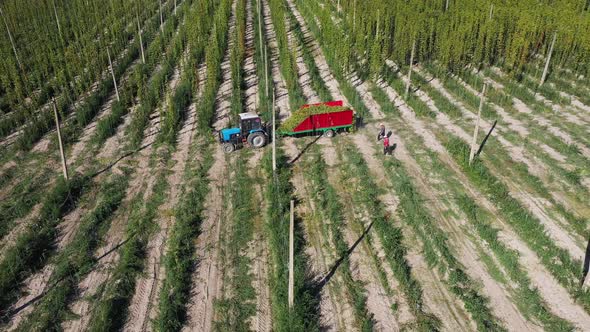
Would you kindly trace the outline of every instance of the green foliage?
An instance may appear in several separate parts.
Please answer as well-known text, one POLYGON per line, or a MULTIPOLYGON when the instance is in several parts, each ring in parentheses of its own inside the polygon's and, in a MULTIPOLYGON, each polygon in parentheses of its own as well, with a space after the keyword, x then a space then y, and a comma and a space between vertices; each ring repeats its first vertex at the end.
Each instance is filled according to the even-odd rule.
MULTIPOLYGON (((441 328, 439 318, 426 312, 423 307, 423 297, 422 288, 419 283, 412 275, 412 269, 406 258, 408 250, 403 243, 403 237, 402 230, 394 225, 393 221, 394 217, 387 212, 380 198, 381 192, 379 187, 370 176, 364 176, 358 177, 358 174, 370 174, 369 168, 361 154, 352 147, 344 146, 342 150, 347 157, 347 162, 344 166, 344 182, 353 184, 358 182, 354 187, 356 204, 364 206, 366 211, 370 211, 369 217, 380 239, 387 261, 390 265, 394 275, 400 284, 401 290, 407 299, 409 307, 416 318, 415 329, 422 331, 437 331, 441 328)), ((429 249, 425 245, 425 250, 429 249)))
POLYGON ((167 242, 168 250, 164 259, 165 274, 158 306, 158 316, 153 325, 154 330, 165 331, 180 330, 186 318, 186 307, 189 300, 192 280, 191 275, 195 259, 194 255, 195 249, 194 240, 200 233, 200 226, 203 220, 204 203, 208 192, 208 185, 207 174, 213 162, 211 150, 212 145, 206 143, 198 149, 202 151, 203 161, 194 168, 190 168, 185 176, 189 182, 183 188, 180 200, 174 210, 175 222, 167 242))
POLYGON ((294 290, 296 301, 293 308, 289 310, 287 299, 288 264, 289 256, 285 243, 288 243, 289 236, 288 227, 290 216, 290 201, 293 197, 293 188, 290 182, 291 170, 281 148, 277 152, 277 171, 273 176, 271 153, 266 153, 263 158, 263 163, 267 181, 264 198, 267 203, 266 212, 266 225, 265 229, 267 236, 271 261, 271 272, 269 276, 273 322, 273 331, 318 331, 320 327, 319 298, 305 251, 305 242, 304 235, 298 220, 296 220, 294 247, 295 251, 294 269, 295 281, 294 290))
POLYGON ((302 122, 306 119, 312 115, 329 113, 338 112, 344 111, 350 108, 345 107, 333 106, 322 105, 311 106, 299 109, 293 112, 289 118, 282 123, 278 130, 282 132, 290 132, 302 122))
POLYGON ((29 317, 17 329, 21 331, 29 331, 34 330, 41 331, 61 329, 61 322, 67 317, 69 310, 68 305, 77 291, 77 286, 98 262, 94 254, 99 244, 104 231, 110 223, 112 216, 122 203, 128 184, 129 176, 125 174, 115 176, 110 180, 102 185, 98 194, 97 203, 93 209, 81 219, 79 228, 73 237, 73 241, 69 244, 57 255, 52 263, 55 267, 49 281, 50 286, 29 317))
POLYGON ((312 186, 312 199, 317 202, 317 205, 321 212, 323 218, 328 225, 332 241, 335 245, 335 249, 336 257, 343 258, 338 269, 348 292, 350 302, 353 303, 354 313, 359 329, 363 331, 373 331, 375 322, 372 315, 367 308, 367 296, 364 288, 362 282, 354 279, 352 275, 348 251, 349 249, 348 245, 341 230, 345 226, 344 207, 341 203, 336 190, 328 181, 328 177, 327 166, 323 158, 318 154, 314 154, 306 164, 306 170, 305 174, 312 186))
POLYGON ((0 310, 5 311, 18 296, 20 283, 28 276, 42 266, 52 252, 54 242, 58 235, 56 226, 60 223, 62 217, 75 208, 79 199, 89 183, 90 177, 80 176, 76 174, 67 183, 63 178, 59 179, 55 187, 46 195, 38 216, 16 240, 15 244, 5 250, 4 258, 0 263, 0 310))
POLYGON ((514 198, 510 194, 509 189, 497 178, 493 175, 480 159, 476 159, 472 165, 468 164, 469 147, 458 139, 453 138, 444 143, 452 156, 471 181, 481 189, 498 208, 501 214, 532 250, 537 252, 543 264, 559 282, 563 286, 582 303, 586 311, 590 311, 590 291, 578 288, 579 267, 581 263, 577 260, 572 258, 568 251, 557 246, 547 233, 541 222, 535 217, 514 198))

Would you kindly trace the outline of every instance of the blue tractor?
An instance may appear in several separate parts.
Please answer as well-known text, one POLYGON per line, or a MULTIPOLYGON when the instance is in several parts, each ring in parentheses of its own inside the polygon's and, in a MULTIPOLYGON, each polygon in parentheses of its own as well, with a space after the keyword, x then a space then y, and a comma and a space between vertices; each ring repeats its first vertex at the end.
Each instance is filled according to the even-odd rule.
POLYGON ((268 143, 268 135, 265 126, 264 127, 259 116, 253 113, 241 113, 239 116, 239 127, 222 129, 219 133, 219 137, 220 141, 223 145, 223 151, 226 153, 230 153, 239 147, 244 145, 246 143, 252 147, 257 148, 262 148, 268 143))

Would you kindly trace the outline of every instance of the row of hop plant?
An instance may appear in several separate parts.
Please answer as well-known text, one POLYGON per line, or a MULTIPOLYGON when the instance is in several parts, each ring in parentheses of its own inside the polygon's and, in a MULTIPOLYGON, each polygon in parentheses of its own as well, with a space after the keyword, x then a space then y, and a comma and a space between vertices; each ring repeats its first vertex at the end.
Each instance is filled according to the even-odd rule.
MULTIPOLYGON (((91 122, 99 111, 101 106, 111 94, 114 88, 110 73, 98 78, 97 87, 77 105, 73 97, 63 98, 57 99, 57 106, 59 114, 63 118, 68 118, 67 125, 64 129, 63 137, 66 144, 76 140, 81 132, 82 128, 91 122)), ((51 130, 55 127, 54 116, 51 105, 47 105, 45 110, 28 113, 24 112, 15 113, 15 115, 27 113, 24 120, 28 122, 22 135, 20 136, 15 145, 18 150, 27 151, 40 139, 51 130)), ((117 62, 113 68, 116 77, 121 77, 136 57, 139 51, 139 47, 134 44, 129 46, 127 51, 117 62)), ((2 122, 0 125, 0 133, 10 134, 15 128, 14 123, 2 122)), ((148 21, 148 25, 152 25, 153 31, 156 29, 156 15, 148 21)))
MULTIPOLYGON (((186 319, 186 308, 189 299, 191 287, 191 274, 194 267, 194 239, 200 232, 200 226, 203 220, 204 203, 208 190, 207 174, 213 162, 211 142, 204 137, 208 131, 198 133, 197 138, 199 142, 197 150, 203 158, 197 162, 189 161, 184 176, 187 182, 183 187, 179 202, 174 208, 174 217, 175 221, 167 241, 168 250, 164 258, 165 274, 158 304, 158 314, 152 325, 155 330, 160 331, 180 330, 186 319)), ((185 71, 189 71, 204 60, 206 46, 213 29, 214 14, 219 4, 216 0, 196 3, 187 15, 187 29, 189 53, 191 57, 185 65, 185 71)), ((163 126, 163 132, 177 131, 178 126, 184 117, 184 111, 178 113, 181 109, 181 100, 187 101, 182 96, 190 95, 192 100, 196 95, 190 91, 186 91, 186 87, 197 91, 198 81, 204 78, 192 73, 186 73, 175 93, 174 113, 167 115, 167 119, 172 118, 174 126, 163 126)), ((163 140, 172 145, 174 135, 170 134, 171 140, 163 140)), ((201 109, 203 100, 197 102, 196 108, 201 109)))
POLYGON ((296 19, 292 11, 288 10, 287 13, 291 31, 296 39, 298 47, 300 47, 301 55, 307 68, 309 76, 311 80, 311 85, 313 89, 317 94, 321 101, 330 101, 333 97, 322 78, 313 56, 308 46, 305 41, 306 40, 300 25, 296 19))
POLYGON ((344 213, 345 209, 336 190, 328 181, 328 167, 316 148, 312 157, 307 160, 305 164, 305 174, 311 187, 311 198, 315 201, 328 228, 331 236, 331 242, 334 246, 335 256, 341 258, 340 264, 338 271, 344 282, 349 302, 353 304, 354 313, 357 324, 356 328, 363 331, 372 331, 375 327, 375 322, 373 318, 373 314, 368 311, 367 306, 367 295, 362 281, 355 280, 352 275, 352 269, 348 255, 349 246, 341 229, 347 225, 344 213))
POLYGON ((404 238, 402 230, 394 224, 394 217, 386 210, 379 197, 383 193, 381 188, 376 184, 370 176, 358 176, 358 174, 371 174, 362 156, 351 148, 339 148, 339 154, 347 157, 342 167, 342 181, 351 186, 352 200, 355 207, 370 212, 369 219, 379 239, 386 257, 386 260, 399 283, 401 292, 404 296, 415 319, 412 324, 413 329, 423 331, 438 331, 442 325, 439 318, 425 310, 422 287, 419 282, 413 275, 412 268, 407 260, 408 250, 403 242, 404 238))
POLYGON ((168 250, 163 262, 166 271, 158 304, 158 315, 153 324, 154 331, 178 331, 182 328, 186 320, 188 303, 190 298, 191 286, 194 281, 191 277, 196 264, 194 240, 201 232, 201 225, 204 219, 205 202, 209 187, 208 173, 213 163, 212 149, 215 145, 205 138, 206 132, 198 134, 200 143, 197 150, 203 159, 194 165, 191 161, 185 174, 186 184, 182 189, 181 197, 173 212, 175 221, 167 242, 168 250))
MULTIPOLYGON (((561 203, 557 201, 553 198, 541 179, 534 175, 530 174, 524 165, 518 162, 517 167, 512 168, 519 173, 519 178, 526 182, 536 194, 550 202, 555 208, 557 213, 561 214, 575 232, 584 237, 588 234, 584 219, 576 216, 561 203)), ((587 190, 582 187, 580 177, 576 171, 570 171, 562 168, 554 164, 551 160, 547 160, 547 164, 551 168, 555 170, 555 174, 558 174, 569 183, 574 186, 585 192, 587 190)), ((565 154, 570 158, 577 159, 576 155, 580 155, 578 151, 572 151, 568 146, 558 140, 552 138, 551 135, 541 135, 540 139, 557 150, 565 154)), ((506 95, 502 92, 498 92, 494 87, 490 87, 492 94, 504 99, 506 95)), ((548 159, 544 152, 540 152, 543 159, 548 159)), ((472 74, 464 73, 464 77, 473 76, 472 74)), ((470 77, 469 81, 473 82, 477 80, 470 77)), ((445 97, 440 96, 436 96, 435 100, 445 97)), ((536 146, 532 146, 531 150, 536 150, 536 146)), ((459 85, 458 88, 464 90, 464 87, 459 85)), ((462 95, 468 93, 468 91, 464 91, 462 95)), ((501 155, 509 155, 506 153, 501 153, 501 155)), ((532 130, 535 131, 534 127, 532 130)))
MULTIPOLYGON (((17 238, 16 244, 12 247, 7 249, 7 254, 0 265, 6 264, 4 277, 0 275, 0 279, 10 285, 18 285, 30 274, 36 271, 43 266, 54 250, 53 244, 58 234, 57 226, 63 216, 74 209, 80 198, 92 181, 92 170, 83 175, 75 174, 68 182, 60 178, 45 200, 40 215, 34 223, 26 230, 24 234, 17 238)), ((4 292, 5 296, 2 300, 0 307, 5 310, 4 306, 8 306, 18 295, 18 286, 4 292)), ((0 288, 7 287, 0 280, 0 288)), ((105 214, 104 219, 109 216, 105 214)), ((105 191, 110 189, 105 187, 105 191)))
POLYGON ((581 262, 572 258, 568 251, 557 246, 547 233, 543 224, 515 199, 510 194, 508 187, 492 173, 481 159, 476 159, 470 167, 468 162, 469 148, 465 143, 454 137, 445 141, 444 143, 451 155, 468 177, 491 201, 497 205, 500 213, 527 245, 538 254, 542 263, 563 287, 583 305, 586 311, 590 311, 590 291, 578 288, 581 262))
POLYGON ((307 27, 313 36, 318 39, 322 51, 330 68, 331 72, 339 84, 339 88, 357 114, 364 118, 369 116, 370 114, 360 94, 349 80, 348 77, 351 67, 347 61, 348 57, 339 53, 346 38, 346 32, 334 22, 328 8, 320 6, 319 2, 302 0, 296 0, 298 7, 307 27), (336 44, 338 45, 337 49, 332 49, 336 44), (321 23, 321 28, 317 25, 321 23))
MULTIPOLYGON (((299 84, 299 80, 297 68, 295 51, 291 51, 291 46, 288 39, 287 22, 286 12, 288 11, 283 0, 268 0, 272 24, 275 32, 278 50, 280 70, 285 81, 289 96, 290 105, 292 109, 296 109, 303 105, 305 100, 301 86, 299 84)), ((270 25, 267 29, 271 29, 270 25)))
MULTIPOLYGON (((0 83, 5 90, 7 102, 10 104, 11 116, 8 120, 18 126, 24 124, 36 110, 49 101, 52 96, 71 100, 85 91, 100 77, 109 64, 104 49, 105 45, 111 45, 113 53, 117 54, 123 50, 136 32, 135 17, 136 10, 124 11, 124 7, 131 5, 133 1, 123 1, 110 8, 124 13, 101 15, 102 21, 90 23, 86 15, 95 15, 95 10, 102 10, 96 6, 79 13, 78 3, 68 5, 66 10, 61 15, 76 17, 72 22, 60 22, 64 24, 74 23, 78 28, 83 27, 75 32, 64 26, 63 30, 72 35, 66 36, 50 32, 56 24, 36 26, 43 27, 42 33, 30 31, 24 32, 15 39, 16 47, 22 66, 18 66, 11 49, 10 55, 2 65, 0 83), (33 42, 25 42, 31 38, 37 39, 33 42), (51 37, 42 36, 49 32, 51 37), (27 55, 27 51, 34 53, 27 55)), ((4 15, 8 20, 30 15, 28 5, 20 5, 17 12, 9 13, 5 11, 4 15)), ((31 21, 47 19, 55 20, 54 11, 38 11, 31 21)), ((157 3, 151 3, 141 8, 141 16, 151 15, 157 7, 157 3)), ((20 28, 30 26, 31 22, 23 19, 30 24, 12 25, 13 33, 20 28)), ((2 46, 7 47, 9 43, 2 46)))
POLYGON ((95 253, 115 214, 123 202, 129 181, 129 171, 121 175, 115 175, 108 181, 102 184, 96 196, 96 205, 80 220, 78 229, 73 237, 73 241, 65 246, 60 253, 52 258, 49 262, 54 268, 48 282, 49 287, 30 314, 18 327, 18 331, 36 331, 59 330, 63 321, 69 317, 69 305, 79 291, 78 285, 84 278, 98 263, 95 253))
POLYGON ((57 238, 58 232, 57 227, 62 217, 75 208, 80 198, 87 188, 89 183, 89 177, 76 174, 68 181, 60 177, 54 187, 45 196, 39 214, 25 229, 22 234, 17 237, 15 243, 4 250, 4 256, 0 264, 0 309, 2 320, 8 318, 8 308, 18 299, 21 284, 27 277, 41 268, 47 260, 54 248, 54 242, 57 238))
MULTIPOLYGON (((42 200, 44 192, 42 189, 50 180, 50 176, 51 172, 49 167, 42 167, 42 169, 36 170, 35 173, 25 177, 14 186, 6 197, 0 203, 0 241, 12 230, 15 225, 17 220, 26 216, 33 208, 37 204, 42 200)), ((9 188, 4 186, 19 173, 16 166, 9 169, 3 174, 6 178, 5 183, 0 184, 0 187, 9 188)))
MULTIPOLYGON (((151 193, 147 199, 143 200, 144 192, 140 191, 133 199, 129 207, 130 214, 126 226, 125 234, 126 238, 119 249, 119 259, 112 271, 108 280, 99 287, 90 316, 88 331, 111 331, 123 329, 128 313, 130 301, 135 291, 137 279, 144 271, 144 266, 149 238, 158 226, 155 222, 158 215, 158 209, 165 200, 168 184, 166 175, 167 171, 163 167, 154 171, 155 183, 151 193)), ((165 150, 161 156, 166 161, 170 156, 169 151, 165 150)), ((152 158, 157 157, 152 154, 152 158)))
POLYGON ((233 36, 229 37, 233 39, 233 45, 230 56, 230 61, 232 84, 231 106, 230 123, 237 123, 238 118, 238 114, 243 113, 245 109, 244 104, 244 94, 245 86, 244 77, 245 75, 243 66, 245 54, 245 41, 246 19, 246 0, 237 0, 235 15, 236 15, 236 24, 233 36))
MULTIPOLYGON (((428 265, 432 268, 437 267, 442 275, 446 276, 446 282, 449 288, 464 304, 466 309, 471 315, 479 330, 490 330, 499 331, 504 330, 498 318, 494 316, 489 306, 488 299, 479 292, 476 284, 464 270, 464 268, 456 258, 452 250, 445 232, 438 227, 437 223, 423 204, 424 199, 414 186, 406 171, 400 162, 389 158, 383 162, 387 174, 393 174, 392 182, 399 199, 398 207, 404 222, 411 226, 414 231, 424 244, 424 254, 428 265)), ((347 152, 358 172, 369 171, 360 154, 350 148, 347 152)))
POLYGON ((221 82, 221 65, 226 49, 227 51, 229 36, 229 20, 232 9, 232 2, 228 0, 222 0, 214 16, 213 30, 208 39, 205 56, 207 68, 207 72, 205 86, 198 118, 199 126, 201 130, 206 130, 213 124, 215 113, 216 98, 221 82))
MULTIPOLYGON (((148 77, 155 69, 156 65, 164 59, 165 51, 172 39, 168 35, 160 33, 158 27, 159 20, 155 20, 150 27, 146 28, 142 38, 145 44, 149 45, 146 51, 147 56, 145 64, 141 63, 137 65, 130 76, 129 80, 121 87, 119 87, 120 101, 113 101, 111 108, 111 112, 103 118, 97 122, 97 129, 92 141, 97 145, 102 145, 106 140, 114 135, 120 124, 122 124, 124 115, 126 115, 131 107, 135 104, 136 98, 143 99, 146 82, 153 81, 148 77)), ((175 31, 179 22, 177 18, 178 12, 182 16, 183 8, 182 4, 179 4, 177 15, 172 16, 175 31)), ((139 45, 134 45, 131 51, 135 54, 135 58, 139 56, 139 45)), ((171 24, 169 18, 164 24, 171 24)))
MULTIPOLYGON (((406 88, 406 84, 397 76, 402 74, 401 72, 397 71, 390 67, 384 66, 382 72, 381 77, 385 83, 389 85, 397 92, 398 96, 404 96, 406 88)), ((437 114, 431 110, 428 105, 418 98, 414 93, 410 93, 404 101, 414 112, 417 116, 422 117, 434 118, 437 114)))
MULTIPOLYGON (((167 47, 163 43, 161 50, 155 49, 151 49, 155 52, 159 53, 165 50, 166 54, 159 70, 152 74, 148 70, 145 66, 140 68, 142 75, 142 85, 139 91, 139 96, 140 104, 133 114, 133 117, 127 131, 130 138, 130 145, 132 149, 138 148, 144 135, 144 131, 149 122, 150 114, 160 105, 164 105, 161 101, 166 95, 166 86, 179 62, 186 46, 186 32, 181 24, 181 20, 185 16, 181 14, 181 18, 174 16, 167 21, 163 29, 163 40, 171 40, 167 47), (151 78, 147 80, 150 74, 151 78)), ((183 4, 190 5, 192 0, 186 0, 183 4)), ((187 100, 186 96, 180 96, 182 102, 187 100)), ((151 59, 156 55, 152 56, 148 53, 151 59)))
POLYGON ((252 260, 248 255, 248 250, 254 240, 254 223, 263 218, 259 215, 260 207, 255 192, 257 179, 248 175, 248 165, 242 161, 248 159, 250 150, 240 151, 240 158, 230 161, 230 168, 233 173, 229 182, 229 187, 233 189, 229 197, 231 204, 230 223, 227 234, 227 249, 225 253, 229 265, 226 271, 224 284, 229 290, 224 297, 215 301, 216 318, 214 324, 214 329, 221 331, 245 331, 250 330, 251 323, 250 321, 257 311, 256 298, 256 290, 253 285, 253 275, 251 270, 252 260))
POLYGON ((272 102, 269 96, 273 84, 272 73, 270 66, 271 61, 270 59, 269 52, 270 52, 264 31, 263 25, 262 0, 256 0, 252 3, 253 7, 253 20, 254 38, 255 56, 254 61, 256 65, 256 70, 258 81, 258 114, 262 117, 265 122, 269 122, 272 117, 271 108, 272 110, 272 102))
MULTIPOLYGON (((187 95, 186 86, 191 84, 185 81, 185 85, 179 85, 176 90, 172 92, 175 96, 183 96, 174 101, 178 117, 172 125, 168 124, 163 126, 167 131, 160 133, 160 143, 167 148, 151 155, 150 168, 160 160, 166 161, 154 170, 155 184, 147 200, 142 200, 144 193, 139 193, 133 200, 126 231, 127 239, 120 249, 120 258, 109 281, 103 285, 99 293, 100 302, 92 309, 92 319, 89 327, 89 331, 102 331, 122 328, 128 315, 128 306, 134 293, 137 279, 144 271, 144 267, 148 242, 157 227, 156 220, 160 214, 159 208, 165 201, 169 188, 167 176, 172 163, 169 159, 176 143, 176 138, 182 122, 179 115, 185 111, 190 99, 187 95), (179 105, 178 100, 182 101, 179 105)), ((169 324, 178 324, 173 321, 167 321, 162 326, 162 320, 157 320, 152 323, 155 329, 162 329, 169 324)), ((181 42, 176 44, 173 40, 172 45, 181 45, 171 52, 175 53, 178 58, 183 51, 181 42)), ((195 2, 185 2, 186 10, 193 10, 199 4, 195 2)), ((183 25, 175 36, 175 40, 184 40, 183 25)))
POLYGON ((294 306, 290 309, 288 305, 288 269, 289 255, 288 250, 289 236, 290 202, 294 194, 294 190, 290 181, 292 172, 291 167, 282 149, 277 148, 277 171, 273 174, 272 166, 272 156, 270 152, 265 153, 262 162, 267 181, 264 192, 264 198, 267 205, 265 213, 266 224, 265 229, 269 246, 271 269, 269 276, 269 282, 273 331, 316 331, 320 329, 319 297, 319 291, 310 268, 309 259, 305 252, 305 239, 299 220, 296 219, 294 245, 294 306))
MULTIPOLYGON (((63 131, 64 144, 69 144, 77 139, 85 126, 91 122, 99 111, 103 104, 112 93, 114 88, 110 73, 99 79, 98 86, 85 98, 80 103, 76 105, 71 98, 61 98, 56 101, 58 112, 63 119, 68 119, 64 124, 66 125, 63 131)), ((27 151, 46 134, 55 127, 54 115, 52 110, 52 106, 48 105, 46 111, 39 111, 33 115, 27 115, 28 124, 24 129, 24 131, 17 141, 15 145, 18 150, 27 151)), ((121 77, 139 53, 139 46, 134 44, 129 47, 127 51, 117 62, 113 68, 116 77, 121 77)), ((147 24, 151 26, 152 30, 147 30, 151 33, 157 29, 155 15, 147 24)), ((15 128, 8 125, 6 133, 12 132, 15 128)))
MULTIPOLYGON (((520 265, 518 252, 507 247, 498 237, 498 229, 493 226, 491 222, 491 216, 476 204, 469 196, 459 192, 455 196, 454 200, 467 218, 467 220, 473 227, 481 239, 492 251, 503 268, 509 280, 516 283, 517 287, 508 286, 512 290, 516 304, 525 317, 537 318, 544 325, 545 329, 558 331, 567 330, 571 330, 571 324, 553 314, 547 306, 537 289, 533 287, 527 273, 520 265)), ((436 160, 434 160, 434 168, 442 168, 446 167, 436 160)), ((501 278, 503 283, 509 283, 505 278, 501 278)), ((400 120, 395 123, 401 125, 402 118, 397 120, 400 120)), ((454 187, 450 184, 448 184, 449 189, 454 187)))

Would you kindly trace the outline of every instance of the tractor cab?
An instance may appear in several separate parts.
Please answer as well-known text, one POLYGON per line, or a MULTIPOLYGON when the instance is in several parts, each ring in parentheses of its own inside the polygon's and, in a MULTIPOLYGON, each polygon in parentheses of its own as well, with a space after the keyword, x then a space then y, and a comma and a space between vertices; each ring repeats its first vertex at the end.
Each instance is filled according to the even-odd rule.
POLYGON ((260 118, 257 114, 251 113, 241 113, 239 116, 239 128, 230 128, 222 129, 219 133, 219 137, 220 141, 223 145, 223 150, 227 153, 233 152, 237 147, 241 146, 245 143, 255 148, 260 148, 266 145, 268 140, 268 136, 260 118))

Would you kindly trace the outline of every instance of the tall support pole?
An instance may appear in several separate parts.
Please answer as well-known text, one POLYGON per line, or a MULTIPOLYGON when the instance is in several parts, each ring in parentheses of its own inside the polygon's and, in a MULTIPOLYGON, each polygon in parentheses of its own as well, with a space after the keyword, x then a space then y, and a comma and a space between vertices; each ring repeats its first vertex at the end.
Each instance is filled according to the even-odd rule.
POLYGON ((272 114, 272 156, 273 174, 275 174, 277 169, 276 162, 276 119, 275 98, 275 94, 273 90, 272 114))
POLYGON ((177 0, 174 0, 174 14, 176 17, 177 13, 177 0))
POLYGON ((353 33, 355 32, 356 20, 356 0, 354 0, 353 5, 353 33))
POLYGON ((112 76, 114 87, 116 92, 117 100, 118 101, 120 101, 120 97, 116 80, 112 64, 109 48, 107 46, 107 53, 109 62, 109 66, 112 76))
POLYGON ((413 67, 414 56, 415 52, 415 44, 416 44, 415 40, 413 41, 411 53, 410 64, 408 73, 407 78, 407 83, 405 93, 405 99, 407 99, 409 94, 411 82, 411 75, 413 67))
POLYGON ((493 2, 490 7, 489 18, 491 20, 493 15, 493 11, 494 5, 493 2))
POLYGON ((66 158, 64 152, 62 139, 61 134, 59 118, 55 101, 53 98, 53 108, 56 126, 61 157, 63 174, 65 179, 69 181, 68 172, 66 158))
POLYGON ((293 308, 294 298, 294 200, 290 200, 290 210, 289 241, 289 272, 288 293, 288 301, 289 309, 293 308))
POLYGON ((338 0, 337 3, 337 11, 340 12, 340 0, 338 0))
POLYGON ((14 41, 7 22, 3 12, 1 8, 0 9, 0 15, 2 15, 4 23, 6 27, 7 32, 12 46, 15 57, 19 67, 20 68, 22 69, 22 65, 19 59, 15 45, 14 41))
POLYGON ((445 11, 448 11, 449 4, 449 0, 446 0, 445 9, 445 11))
POLYGON ((269 75, 268 70, 269 72, 268 63, 268 56, 267 47, 265 47, 264 49, 264 53, 265 71, 265 88, 266 94, 268 97, 269 91, 269 84, 268 79, 269 75))
POLYGON ((377 14, 376 31, 376 38, 379 39, 380 30, 379 29, 379 10, 377 10, 377 14))
POLYGON ((137 23, 139 39, 140 46, 142 59, 142 63, 144 64, 146 63, 145 58, 144 50, 143 45, 141 29, 140 24, 139 17, 138 13, 136 13, 137 23))
POLYGON ((486 88, 487 84, 485 83, 484 83, 480 97, 480 103, 477 117, 476 124, 473 135, 469 160, 469 165, 471 165, 475 156, 476 151, 477 147, 477 138, 479 130, 480 121, 481 113, 483 108, 486 88))
POLYGON ((556 42, 557 33, 555 32, 553 36, 553 37, 549 52, 544 69, 539 85, 539 87, 542 86, 545 81, 553 51, 555 42, 556 42))
POLYGON ((163 1, 159 0, 159 7, 160 23, 160 29, 163 34, 163 23, 162 6, 162 2, 163 1))
POLYGON ((57 13, 55 2, 55 0, 53 2, 54 15, 55 15, 56 22, 58 29, 58 31, 61 37, 61 29, 58 16, 57 13))

